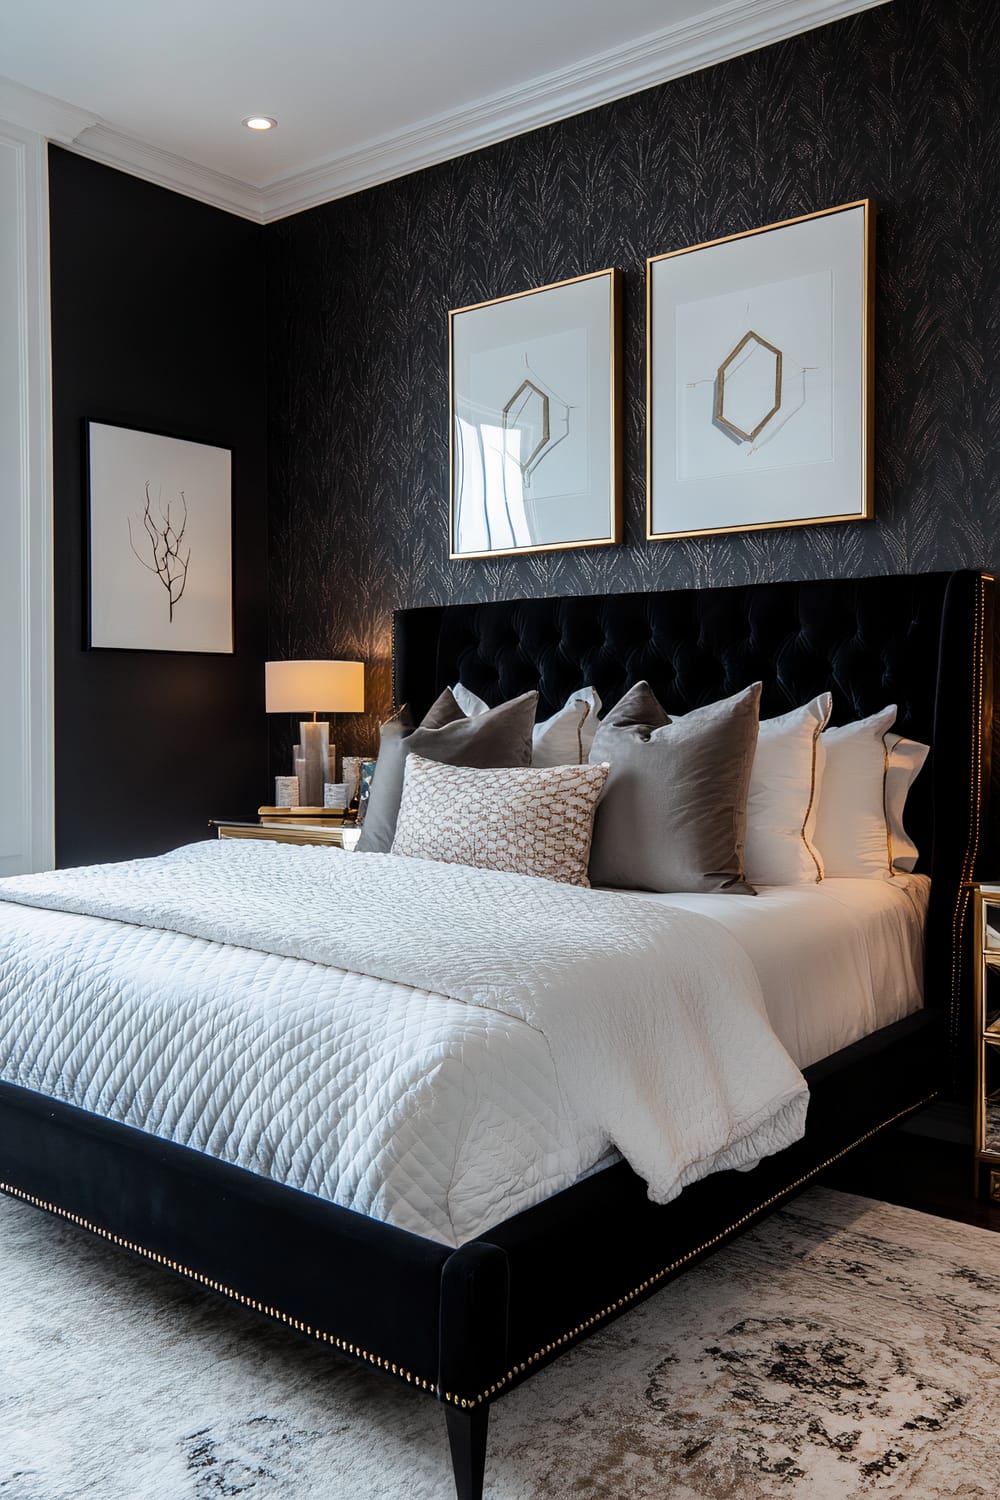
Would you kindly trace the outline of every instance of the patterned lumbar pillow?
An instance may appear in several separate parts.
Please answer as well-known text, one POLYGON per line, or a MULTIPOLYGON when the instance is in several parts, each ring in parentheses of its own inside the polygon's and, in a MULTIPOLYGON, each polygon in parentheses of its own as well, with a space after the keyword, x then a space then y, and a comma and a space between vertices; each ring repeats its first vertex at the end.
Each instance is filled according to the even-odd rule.
POLYGON ((391 853, 541 877, 585 887, 589 882, 587 873, 595 809, 608 775, 606 765, 481 769, 438 764, 411 752, 406 761, 403 792, 391 853))

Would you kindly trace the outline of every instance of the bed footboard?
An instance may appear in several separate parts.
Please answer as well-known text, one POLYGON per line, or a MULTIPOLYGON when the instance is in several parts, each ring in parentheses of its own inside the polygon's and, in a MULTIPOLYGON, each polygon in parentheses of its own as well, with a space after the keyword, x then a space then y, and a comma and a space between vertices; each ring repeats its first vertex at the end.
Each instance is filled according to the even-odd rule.
POLYGON ((109 1241, 429 1393, 437 1395, 439 1314, 442 1274, 452 1249, 204 1155, 8 1083, 0 1083, 0 1182, 6 1190, 44 1207, 109 1241))
POLYGON ((722 1172, 693 1186, 671 1205, 650 1204, 643 1184, 624 1163, 594 1175, 455 1250, 13 1085, 0 1084, 0 1188, 347 1355, 414 1386, 444 1403, 459 1500, 481 1500, 489 1405, 544 1365, 657 1289, 863 1141, 934 1097, 942 1064, 942 1017, 925 1010, 808 1069, 812 1100, 806 1138, 748 1173, 722 1172))

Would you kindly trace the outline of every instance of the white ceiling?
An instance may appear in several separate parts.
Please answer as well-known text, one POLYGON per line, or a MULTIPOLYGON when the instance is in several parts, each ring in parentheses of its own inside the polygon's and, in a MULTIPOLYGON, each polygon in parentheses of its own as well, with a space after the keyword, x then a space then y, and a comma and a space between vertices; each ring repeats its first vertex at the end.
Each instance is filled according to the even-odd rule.
POLYGON ((622 0, 582 3, 578 0, 383 0, 376 6, 332 0, 175 0, 1 0, 0 22, 0 113, 95 156, 263 222, 481 146, 878 3, 882 0, 622 0), (271 115, 280 123, 274 132, 250 133, 240 121, 254 112, 271 115))

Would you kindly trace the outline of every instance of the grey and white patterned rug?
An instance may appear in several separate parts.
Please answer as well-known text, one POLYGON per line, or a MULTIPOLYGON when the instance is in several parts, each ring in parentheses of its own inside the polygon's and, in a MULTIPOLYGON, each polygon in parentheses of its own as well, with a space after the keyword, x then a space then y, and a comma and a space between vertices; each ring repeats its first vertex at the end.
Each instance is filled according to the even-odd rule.
MULTIPOLYGON (((857 1197, 815 1188, 494 1406, 486 1493, 493 1500, 768 1500, 772 1497, 849 1500, 878 1496, 994 1498, 1000 1493, 1000 1236, 857 1197)), ((345 1362, 151 1267, 138 1264, 24 1204, 0 1198, 0 1498, 11 1500, 453 1500, 441 1411, 434 1402, 345 1362)))

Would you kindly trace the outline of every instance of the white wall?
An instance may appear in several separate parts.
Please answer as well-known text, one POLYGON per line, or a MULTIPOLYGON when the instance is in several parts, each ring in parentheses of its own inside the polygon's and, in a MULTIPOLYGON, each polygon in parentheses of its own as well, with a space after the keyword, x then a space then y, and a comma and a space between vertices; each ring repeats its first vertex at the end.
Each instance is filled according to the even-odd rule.
POLYGON ((54 802, 51 595, 51 466, 46 164, 44 137, 0 120, 0 875, 48 867, 54 862, 54 802))

